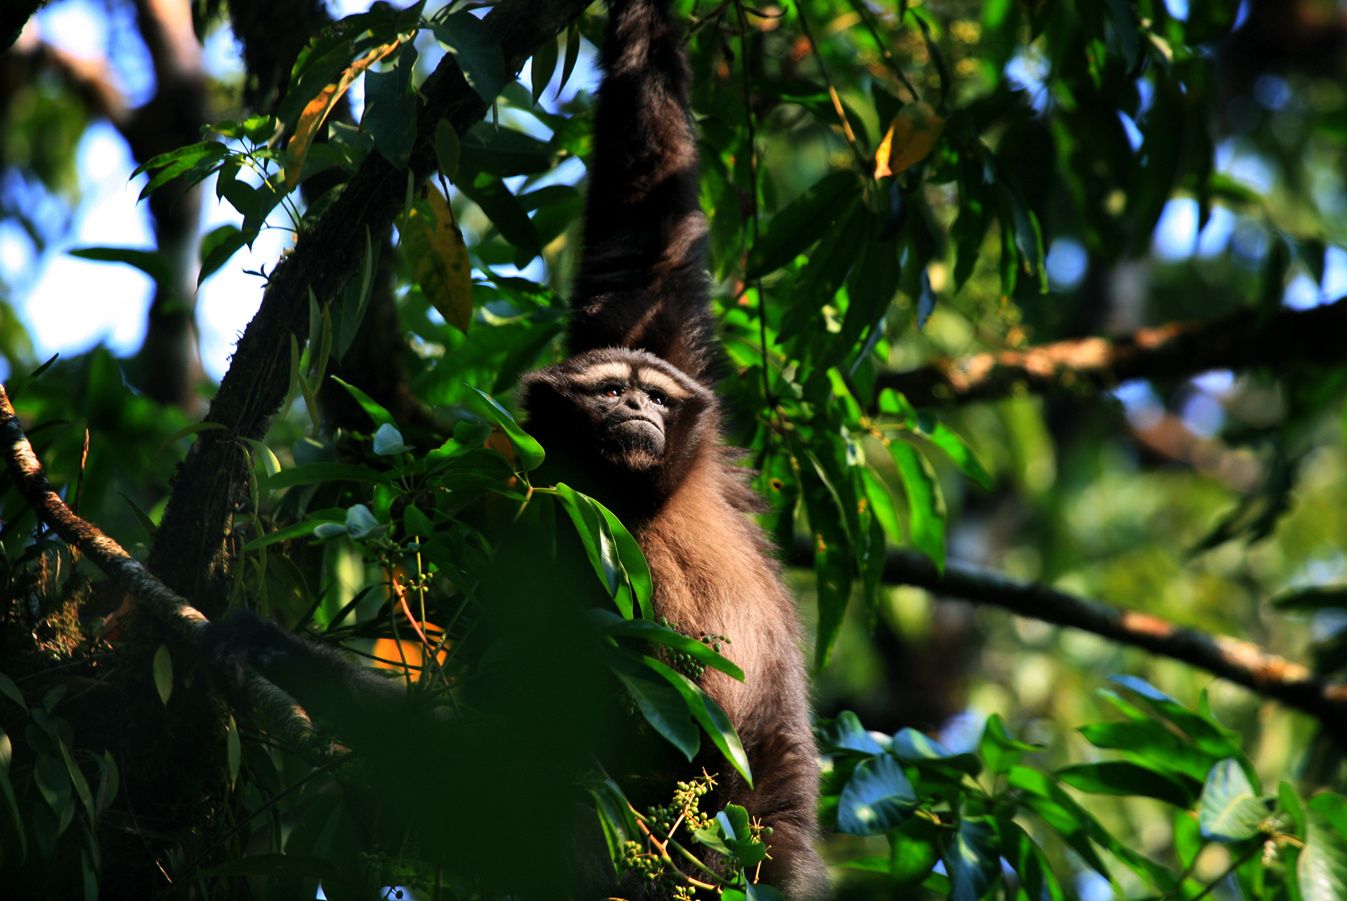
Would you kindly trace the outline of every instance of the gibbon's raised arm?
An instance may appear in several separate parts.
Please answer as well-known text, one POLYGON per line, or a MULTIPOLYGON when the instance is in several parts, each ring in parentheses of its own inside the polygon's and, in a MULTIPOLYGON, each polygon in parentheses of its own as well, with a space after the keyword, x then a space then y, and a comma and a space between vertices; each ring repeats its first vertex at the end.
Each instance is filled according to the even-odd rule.
POLYGON ((669 12, 667 0, 612 0, 601 61, 604 72, 595 120, 581 266, 573 295, 569 342, 572 355, 611 345, 648 350, 702 383, 710 382, 714 341, 706 266, 706 218, 698 203, 699 157, 688 105, 688 77, 681 45, 681 30, 669 12))

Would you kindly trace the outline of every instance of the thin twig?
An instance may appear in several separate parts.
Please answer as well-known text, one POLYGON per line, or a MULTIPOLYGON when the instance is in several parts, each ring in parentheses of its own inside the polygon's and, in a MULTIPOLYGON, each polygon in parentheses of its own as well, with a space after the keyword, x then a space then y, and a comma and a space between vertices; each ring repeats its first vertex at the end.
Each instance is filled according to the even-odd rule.
POLYGON ((795 8, 811 52, 827 87, 830 98, 840 122, 843 133, 857 161, 859 170, 863 172, 869 171, 870 165, 846 114, 845 109, 817 45, 804 10, 804 0, 796 0, 795 8))

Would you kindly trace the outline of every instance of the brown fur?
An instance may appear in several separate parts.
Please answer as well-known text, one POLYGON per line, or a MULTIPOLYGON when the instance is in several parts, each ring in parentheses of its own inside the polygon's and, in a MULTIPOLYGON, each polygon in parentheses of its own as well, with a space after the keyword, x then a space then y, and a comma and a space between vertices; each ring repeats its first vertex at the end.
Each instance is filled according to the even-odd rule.
MULTIPOLYGON (((611 348, 587 353, 526 377, 522 402, 529 415, 529 427, 549 451, 549 470, 612 507, 633 530, 652 571, 655 611, 690 635, 722 635, 730 639, 724 653, 746 672, 742 683, 714 670, 703 676, 703 687, 722 706, 744 743, 756 784, 753 790, 711 759, 706 763, 721 773, 721 786, 712 804, 740 803, 774 829, 770 841, 772 858, 762 876, 793 899, 821 898, 826 888, 823 864, 815 851, 818 757, 809 721, 807 680, 801 652, 802 637, 794 602, 784 587, 766 535, 745 512, 759 506, 732 451, 723 444, 717 400, 689 378, 646 352, 611 348), (665 453, 658 460, 612 448, 603 435, 607 422, 587 412, 587 395, 624 366, 636 374, 653 367, 685 388, 688 398, 667 412, 665 453)), ((669 781, 696 773, 696 766, 687 773, 670 773, 669 781)))
MULTIPOLYGON (((523 399, 531 430, 546 446, 550 471, 606 504, 633 530, 653 572, 655 611, 690 635, 727 635, 726 654, 745 671, 744 683, 711 670, 702 678, 705 689, 724 708, 745 745, 756 784, 753 791, 708 756, 706 763, 723 774, 713 804, 738 803, 773 827, 771 855, 762 877, 794 901, 822 897, 826 890, 825 868, 815 849, 819 761, 811 729, 801 630, 793 600, 785 589, 769 542, 749 513, 761 508, 733 449, 725 446, 718 402, 711 392, 718 355, 707 274, 705 217, 698 203, 698 157, 679 28, 663 0, 610 0, 585 223, 585 241, 568 336, 572 358, 526 377, 523 399), (666 408, 650 408, 638 372, 653 370, 676 387, 666 408), (600 383, 616 376, 631 399, 620 416, 600 383), (659 420, 663 438, 650 436, 651 426, 622 420, 622 415, 659 420)), ((701 760, 669 780, 698 773, 701 760)))

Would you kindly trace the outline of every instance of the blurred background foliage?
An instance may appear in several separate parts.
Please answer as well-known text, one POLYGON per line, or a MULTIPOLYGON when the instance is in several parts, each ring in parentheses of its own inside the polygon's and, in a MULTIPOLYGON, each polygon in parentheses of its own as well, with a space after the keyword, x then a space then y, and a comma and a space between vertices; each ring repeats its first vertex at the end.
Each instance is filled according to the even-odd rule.
MULTIPOLYGON (((999 399, 965 402, 956 387, 908 402, 891 391, 922 365, 1246 312, 1252 328, 1280 310, 1309 310, 1347 295, 1347 9, 1334 0, 873 2, 828 0, 759 6, 684 2, 715 288, 723 326, 729 419, 771 506, 765 520, 794 565, 788 572, 815 640, 817 714, 830 723, 849 710, 880 734, 916 728, 956 751, 986 751, 989 715, 1032 742, 1041 771, 1102 757, 1077 727, 1116 716, 1106 675, 1137 674, 1190 709, 1204 696, 1268 785, 1289 779, 1305 793, 1341 784, 1341 752, 1314 721, 1191 667, 1083 633, 898 584, 883 570, 886 552, 907 547, 1217 634, 1237 635, 1334 678, 1347 666, 1344 366, 1282 348, 1273 367, 1233 358, 1226 368, 1095 383, 1062 369, 1049 390, 1021 383, 999 399)), ((370 153, 406 165, 417 85, 450 49, 493 111, 466 134, 434 134, 440 173, 387 233, 375 232, 341 296, 315 298, 307 350, 296 361, 288 404, 253 457, 260 485, 231 591, 288 624, 336 625, 363 598, 360 650, 387 634, 389 552, 341 539, 302 554, 264 535, 343 522, 358 502, 382 525, 396 522, 398 488, 324 485, 276 496, 276 473, 327 460, 370 459, 367 442, 384 419, 424 450, 482 417, 468 385, 507 400, 520 373, 556 359, 576 258, 602 10, 597 4, 533 57, 513 84, 461 8, 202 1, 191 8, 146 0, 82 4, 107 38, 100 57, 72 53, 45 21, 77 0, 58 0, 0 59, 0 363, 45 466, 80 512, 139 554, 147 550, 171 489, 170 478, 214 389, 197 351, 223 343, 193 312, 197 287, 235 278, 231 306, 241 329, 276 262, 249 249, 300 243, 370 153), (61 266, 74 243, 89 264, 144 274, 121 294, 85 280, 82 304, 138 310, 140 349, 128 355, 81 347, 30 379, 62 329, 37 334, 41 305, 56 302, 33 272, 61 266), (123 143, 149 192, 143 244, 83 240, 92 134, 123 143), (306 103, 350 74, 321 123, 306 103), (309 126, 319 136, 305 153, 290 138, 309 126), (335 373, 362 390, 353 396, 322 376, 335 373)), ((1192 897, 1225 874, 1230 858, 1199 852, 1154 800, 1093 796, 1089 808, 1126 846, 1193 877, 1165 897, 1192 897)), ((63 593, 31 569, 52 554, 13 491, 3 495, 5 585, 12 598, 63 593)), ((1106 897, 1132 888, 1098 886, 1070 842, 1049 848, 1068 895, 1106 897)), ((1257 897, 1247 875, 1218 882, 1217 896, 1257 897)), ((864 856, 857 839, 840 838, 833 858, 864 856)))

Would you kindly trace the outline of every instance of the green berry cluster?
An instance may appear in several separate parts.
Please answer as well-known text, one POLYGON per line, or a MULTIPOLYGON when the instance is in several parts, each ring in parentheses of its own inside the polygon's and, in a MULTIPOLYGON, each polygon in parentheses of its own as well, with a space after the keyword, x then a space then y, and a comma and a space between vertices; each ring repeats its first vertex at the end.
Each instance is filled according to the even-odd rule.
POLYGON ((710 827, 713 817, 700 811, 700 801, 715 785, 715 776, 703 771, 703 775, 691 780, 677 782, 671 802, 667 805, 652 807, 649 812, 650 817, 666 836, 670 834, 680 818, 691 832, 710 827))
MULTIPOLYGON (((683 651, 668 649, 666 653, 669 665, 679 672, 695 681, 699 681, 705 672, 706 665, 693 654, 683 651)), ((727 636, 715 634, 701 636, 699 640, 710 647, 718 654, 723 653, 723 645, 731 641, 727 636)), ((664 617, 660 617, 657 622, 676 631, 682 631, 677 625, 664 617)))
POLYGON ((639 841, 629 840, 623 843, 622 854, 620 862, 624 871, 635 874, 646 881, 655 882, 661 879, 665 874, 665 865, 659 857, 653 853, 646 852, 639 841))

